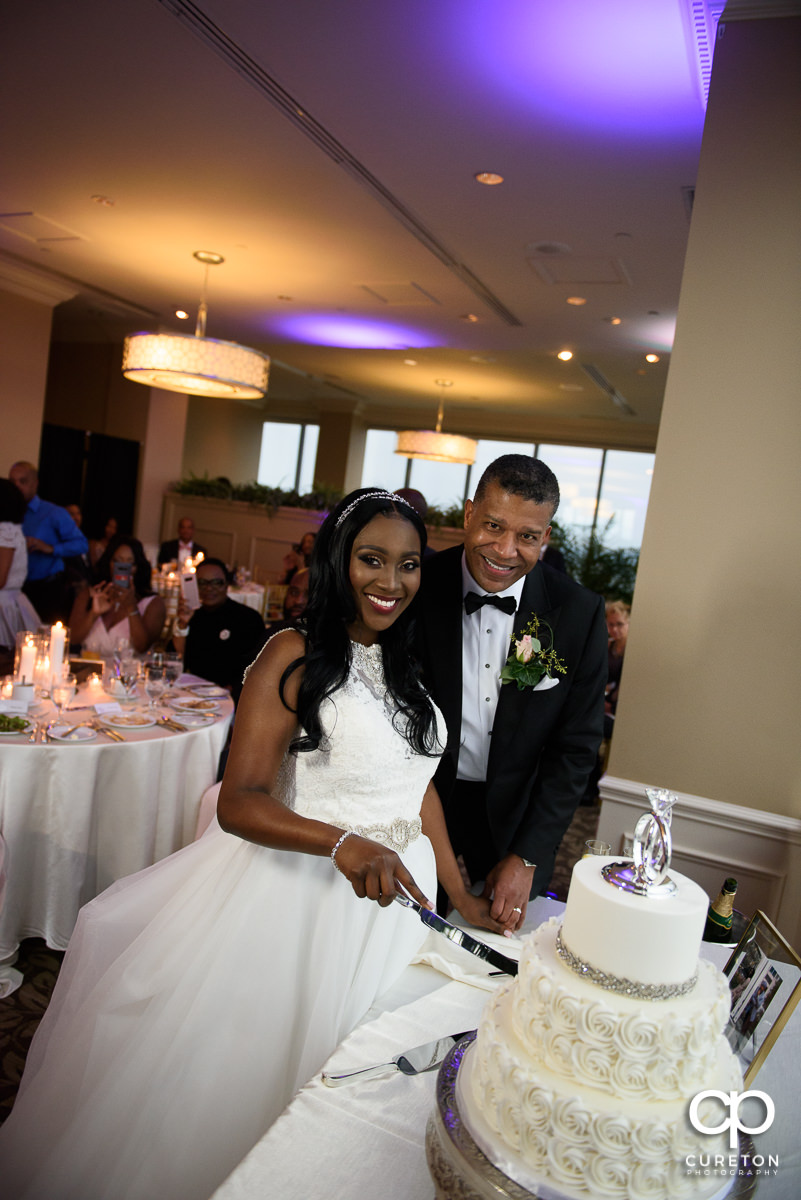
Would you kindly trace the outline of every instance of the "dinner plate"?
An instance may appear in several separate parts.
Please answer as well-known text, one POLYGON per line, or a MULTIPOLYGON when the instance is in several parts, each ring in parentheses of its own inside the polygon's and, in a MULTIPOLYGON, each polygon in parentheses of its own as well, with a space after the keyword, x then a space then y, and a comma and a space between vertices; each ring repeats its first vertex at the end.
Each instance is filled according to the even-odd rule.
POLYGON ((155 726, 156 718, 148 713, 137 711, 137 712, 105 714, 102 718, 103 722, 113 728, 128 730, 135 730, 155 726))
POLYGON ((55 723, 47 727, 47 738, 66 744, 82 743, 94 740, 97 736, 97 731, 87 725, 74 728, 73 733, 65 735, 65 731, 72 728, 71 724, 66 723, 55 723))
POLYGON ((220 708, 219 703, 212 700, 208 700, 197 698, 193 699, 176 699, 170 701, 171 706, 178 712, 201 713, 210 713, 215 712, 220 708))
POLYGON ((215 715, 208 713, 188 713, 176 712, 171 719, 177 724, 188 730, 207 726, 214 723, 216 719, 215 715))
MULTIPOLYGON (((0 728, 0 736, 22 736, 30 733, 34 726, 34 722, 30 721, 27 717, 19 717, 24 723, 24 727, 17 729, 4 729, 0 728)), ((9 717, 17 717, 19 714, 3 714, 9 717)))
POLYGON ((191 692, 197 697, 209 699, 218 698, 225 698, 230 694, 223 688, 214 684, 197 684, 195 685, 185 685, 184 690, 191 692))

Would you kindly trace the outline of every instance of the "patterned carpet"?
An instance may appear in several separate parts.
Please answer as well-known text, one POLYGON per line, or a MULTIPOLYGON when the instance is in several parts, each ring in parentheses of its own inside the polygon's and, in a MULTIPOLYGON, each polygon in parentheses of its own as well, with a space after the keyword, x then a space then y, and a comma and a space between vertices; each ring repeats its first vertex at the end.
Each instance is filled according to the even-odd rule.
MULTIPOLYGON (((27 939, 22 943, 15 967, 24 975, 24 981, 17 991, 0 1001, 0 1124, 7 1117, 14 1102, 29 1046, 39 1022, 48 1005, 64 953, 49 949, 42 939, 27 939)), ((595 837, 600 809, 596 806, 583 806, 578 809, 560 848, 550 889, 561 900, 566 900, 571 872, 582 853, 585 839, 595 837)))

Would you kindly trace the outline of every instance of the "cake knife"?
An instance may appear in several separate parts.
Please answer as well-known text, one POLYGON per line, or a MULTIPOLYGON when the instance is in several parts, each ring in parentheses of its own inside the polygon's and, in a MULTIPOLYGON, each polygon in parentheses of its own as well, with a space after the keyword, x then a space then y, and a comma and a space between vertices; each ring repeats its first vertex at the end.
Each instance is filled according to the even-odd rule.
POLYGON ((468 934, 460 928, 453 925, 434 912, 424 907, 407 895, 396 892, 393 899, 403 905, 416 911, 423 923, 428 927, 443 935, 472 954, 488 962, 502 973, 516 976, 518 972, 518 965, 517 961, 502 954, 486 944, 468 934))

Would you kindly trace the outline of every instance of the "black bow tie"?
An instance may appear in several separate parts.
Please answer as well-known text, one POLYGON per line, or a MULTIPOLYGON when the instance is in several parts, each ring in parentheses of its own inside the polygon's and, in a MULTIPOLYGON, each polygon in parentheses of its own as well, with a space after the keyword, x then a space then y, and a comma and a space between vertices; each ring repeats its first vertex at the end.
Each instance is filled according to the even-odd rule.
POLYGON ((484 605, 491 605, 510 615, 516 612, 516 602, 513 596, 502 597, 494 594, 480 595, 470 590, 464 597, 464 606, 467 614, 472 614, 484 605))

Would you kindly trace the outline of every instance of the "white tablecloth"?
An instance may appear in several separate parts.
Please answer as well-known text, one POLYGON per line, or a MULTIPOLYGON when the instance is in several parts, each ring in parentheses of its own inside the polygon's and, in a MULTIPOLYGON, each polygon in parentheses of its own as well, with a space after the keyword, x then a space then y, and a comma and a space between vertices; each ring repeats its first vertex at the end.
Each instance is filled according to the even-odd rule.
MULTIPOLYGON (((433 1185, 426 1165, 424 1141, 427 1119, 435 1104, 436 1071, 413 1077, 398 1075, 336 1088, 325 1087, 319 1076, 309 1082, 223 1185, 214 1193, 213 1200, 262 1200, 266 1197, 301 1197, 305 1200, 362 1200, 379 1195, 384 1200, 433 1200, 433 1185)), ((489 993, 449 979, 428 967, 412 965, 384 1001, 390 1008, 355 1030, 331 1057, 325 1069, 341 1071, 386 1061, 406 1049, 448 1034, 475 1028, 489 993)), ((801 1147, 798 1134, 798 1114, 801 1103, 801 1005, 752 1086, 773 1096, 777 1114, 772 1128, 754 1139, 758 1154, 779 1156, 778 1174, 759 1180, 758 1195, 774 1200, 796 1200, 801 1190, 801 1147)), ((540 899, 529 906, 527 928, 532 928, 564 906, 540 899)), ((704 953, 722 967, 729 951, 703 946, 704 953)), ((743 1120, 757 1124, 762 1118, 762 1106, 750 1117, 742 1110, 743 1120)))
POLYGON ((244 605, 252 608, 263 615, 265 602, 265 588, 261 585, 250 583, 241 588, 228 588, 228 594, 229 598, 244 605))
MULTIPOLYGON (((215 724, 178 734, 158 727, 125 733, 126 744, 111 743, 101 734, 91 743, 33 745, 22 739, 3 739, 0 745, 0 829, 7 846, 7 888, 0 919, 0 960, 11 955, 24 937, 43 937, 52 948, 65 949, 81 907, 116 880, 150 865, 193 841, 201 796, 215 779, 234 705, 225 699, 215 724)), ((84 688, 74 703, 86 703, 84 688)))

